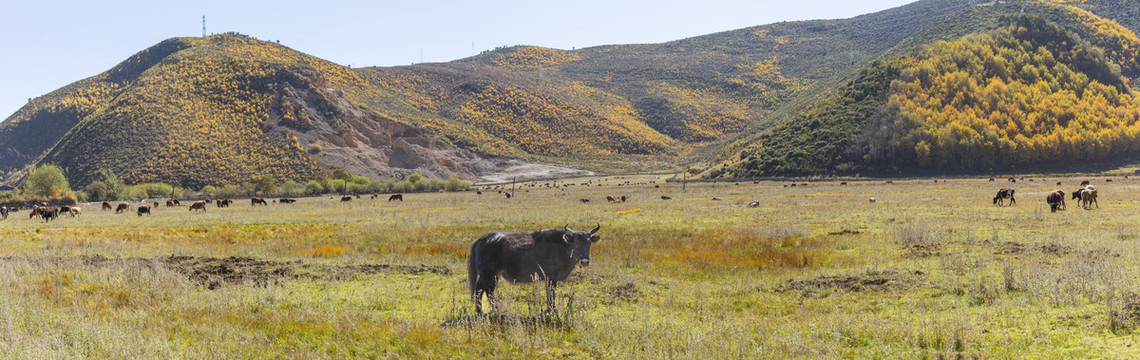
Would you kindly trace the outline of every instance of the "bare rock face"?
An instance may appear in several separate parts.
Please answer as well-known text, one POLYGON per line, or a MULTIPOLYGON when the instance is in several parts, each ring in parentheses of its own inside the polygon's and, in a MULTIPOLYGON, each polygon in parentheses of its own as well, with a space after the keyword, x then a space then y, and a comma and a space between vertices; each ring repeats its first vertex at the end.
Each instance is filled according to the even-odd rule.
POLYGON ((502 168, 501 161, 486 159, 473 152, 455 147, 439 136, 398 122, 353 104, 342 91, 334 89, 310 89, 306 91, 287 90, 284 101, 291 101, 303 105, 311 120, 306 123, 305 129, 276 127, 277 131, 291 132, 301 143, 309 147, 315 160, 329 168, 340 166, 354 174, 376 179, 389 178, 403 178, 415 172, 431 178, 447 178, 453 176, 466 180, 475 180, 482 176, 498 172, 502 168), (327 111, 330 106, 338 110, 327 111))

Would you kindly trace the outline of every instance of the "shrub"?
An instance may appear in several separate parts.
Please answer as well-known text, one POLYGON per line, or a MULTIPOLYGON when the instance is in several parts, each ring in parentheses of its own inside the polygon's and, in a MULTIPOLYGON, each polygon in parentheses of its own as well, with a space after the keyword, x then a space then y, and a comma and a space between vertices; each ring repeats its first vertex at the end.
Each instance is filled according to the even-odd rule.
POLYGON ((304 190, 305 194, 313 195, 317 195, 325 193, 325 189, 318 180, 311 180, 306 182, 304 186, 304 190))
POLYGON ((51 164, 46 164, 38 167, 30 173, 21 185, 21 189, 23 193, 32 195, 51 196, 60 196, 62 192, 71 190, 63 170, 58 166, 51 164))

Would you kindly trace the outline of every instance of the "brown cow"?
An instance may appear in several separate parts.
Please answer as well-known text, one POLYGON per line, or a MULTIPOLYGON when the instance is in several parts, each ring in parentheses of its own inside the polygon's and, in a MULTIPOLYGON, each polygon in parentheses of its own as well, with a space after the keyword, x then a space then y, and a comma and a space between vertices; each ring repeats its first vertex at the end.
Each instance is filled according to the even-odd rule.
POLYGON ((350 196, 343 196, 340 201, 343 202, 347 202, 352 200, 352 197, 350 196))
POLYGON ((129 211, 130 207, 130 203, 122 202, 124 203, 119 203, 115 210, 115 213, 120 213, 124 211, 129 211))
POLYGON ((609 203, 615 203, 618 201, 612 196, 607 195, 606 198, 609 203))
POLYGON ((253 197, 252 199, 251 197, 251 206, 255 206, 259 204, 263 205, 264 206, 268 206, 268 203, 262 198, 257 197, 253 197))
POLYGON ((59 208, 54 208, 42 207, 40 213, 40 214, 46 222, 51 221, 58 218, 59 212, 59 208))
POLYGON ((166 207, 174 207, 175 205, 175 203, 173 199, 169 200, 167 200, 166 205, 166 207))
POLYGON ((146 205, 140 205, 137 209, 137 215, 141 217, 144 213, 148 215, 151 215, 151 207, 146 205))
POLYGON ((74 207, 74 206, 69 209, 69 214, 73 217, 75 217, 81 215, 81 208, 79 207, 74 207))
POLYGON ((1097 190, 1091 188, 1087 188, 1081 192, 1081 199, 1084 209, 1088 210, 1092 207, 1090 206, 1095 203, 1097 208, 1099 208, 1099 204, 1097 201, 1097 190))
POLYGON ((1051 212, 1055 212, 1059 209, 1064 210, 1065 206, 1064 197, 1066 196, 1062 190, 1054 190, 1047 195, 1046 200, 1050 207, 1051 212))
POLYGON ((627 197, 623 195, 623 196, 620 197, 620 202, 623 203, 627 201, 627 197))
POLYGON ((111 202, 105 201, 103 202, 102 203, 102 211, 109 210, 113 209, 112 208, 111 202))
POLYGON ((388 200, 389 202, 398 200, 402 202, 403 200, 403 195, 401 194, 394 194, 390 196, 388 200))
POLYGON ((193 203, 192 203, 189 209, 189 211, 197 210, 199 209, 203 211, 201 212, 206 212, 206 202, 204 201, 198 201, 193 203))

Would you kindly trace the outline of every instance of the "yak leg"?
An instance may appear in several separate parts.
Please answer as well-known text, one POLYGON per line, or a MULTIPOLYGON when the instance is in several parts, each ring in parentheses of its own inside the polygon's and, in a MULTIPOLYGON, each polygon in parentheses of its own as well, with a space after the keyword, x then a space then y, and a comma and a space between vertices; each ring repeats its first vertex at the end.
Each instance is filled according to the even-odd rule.
POLYGON ((472 296, 475 303, 476 314, 483 314, 482 307, 482 299, 484 294, 485 294, 491 306, 491 309, 494 310, 495 295, 494 294, 497 284, 497 280, 494 275, 484 274, 478 276, 472 290, 472 296))

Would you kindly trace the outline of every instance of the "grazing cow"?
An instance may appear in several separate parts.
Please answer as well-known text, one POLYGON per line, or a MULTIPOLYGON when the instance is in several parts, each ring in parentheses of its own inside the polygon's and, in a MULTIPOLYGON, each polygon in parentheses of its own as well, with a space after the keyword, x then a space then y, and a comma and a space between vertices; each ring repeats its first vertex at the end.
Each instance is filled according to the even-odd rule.
POLYGON ((188 211, 201 210, 202 212, 206 212, 206 201, 197 201, 193 203, 192 203, 188 211))
POLYGON ((869 197, 869 202, 871 203, 875 203, 876 201, 877 200, 873 197, 871 197, 870 199, 869 197))
POLYGON ((478 195, 482 195, 482 192, 480 191, 476 191, 477 196, 478 195))
POLYGON ((339 200, 342 202, 347 202, 352 200, 352 197, 350 196, 344 196, 339 200))
POLYGON ((1114 180, 1110 179, 1106 179, 1105 182, 1111 182, 1114 180))
POLYGON ((174 207, 175 205, 174 200, 167 200, 166 205, 166 207, 174 207))
POLYGON ((72 217, 76 217, 80 215, 81 215, 81 208, 79 207, 72 207, 69 209, 69 213, 72 217))
POLYGON ((578 200, 580 200, 580 202, 584 203, 588 203, 591 201, 588 199, 583 198, 578 200))
POLYGON ((282 198, 278 200, 279 203, 284 204, 289 204, 294 203, 298 200, 287 198, 282 198))
POLYGON ((31 219, 37 216, 40 216, 40 212, 47 208, 44 208, 38 206, 38 205, 34 205, 29 214, 29 219, 31 219))
POLYGON ((668 196, 661 196, 661 199, 664 200, 671 200, 672 198, 668 196))
POLYGON ((104 201, 103 203, 102 201, 102 206, 101 210, 103 211, 112 209, 112 206, 110 202, 106 201, 104 201))
POLYGON ((566 279, 577 265, 588 266, 590 262, 590 246, 600 240, 599 236, 594 234, 600 229, 599 225, 591 231, 574 231, 566 227, 562 229, 549 229, 529 233, 519 232, 494 232, 481 236, 472 244, 468 260, 469 282, 471 297, 475 303, 476 313, 482 314, 482 300, 484 293, 494 307, 495 300, 494 292, 500 276, 511 282, 520 283, 529 283, 535 281, 545 281, 548 311, 555 311, 555 291, 558 282, 566 279))
POLYGON ((746 206, 749 208, 758 208, 759 204, 760 204, 759 201, 752 201, 746 206))
POLYGON ((262 198, 257 197, 253 197, 252 199, 251 197, 251 206, 255 206, 259 204, 264 206, 268 206, 268 203, 262 198))
POLYGON ((620 197, 620 202, 623 203, 627 201, 627 197, 623 195, 623 196, 620 197))
POLYGON ((505 197, 508 199, 510 199, 512 197, 511 193, 505 193, 505 197))
POLYGON ((388 200, 389 202, 398 200, 402 202, 403 200, 403 195, 401 194, 394 194, 390 196, 388 200))
POLYGON ((990 182, 994 182, 995 180, 994 178, 990 178, 988 181, 990 182))
POLYGON ((1055 212, 1059 209, 1065 210, 1065 204, 1064 199, 1065 195, 1062 190, 1054 190, 1047 195, 1046 200, 1050 207, 1051 212, 1055 212))
POLYGON ((886 181, 886 184, 893 184, 893 181, 886 181))
POLYGON ((59 209, 60 213, 69 213, 70 211, 71 206, 66 205, 62 205, 59 209))
POLYGON ((40 207, 40 214, 46 222, 48 222, 58 218, 59 212, 59 208, 40 207))
POLYGON ((2 218, 6 220, 10 211, 10 208, 6 206, 2 206, 1 208, 0 206, 0 216, 2 216, 2 218))
POLYGON ((150 206, 144 205, 140 205, 137 209, 137 215, 141 217, 144 214, 151 215, 151 210, 150 206))
POLYGON ((233 200, 229 199, 220 199, 218 200, 217 201, 217 205, 219 208, 222 207, 228 207, 232 204, 233 200))
POLYGON ((1059 186, 1063 184, 1061 182, 1057 182, 1056 185, 1059 186))
POLYGON ((170 201, 173 201, 174 205, 177 206, 181 206, 181 204, 179 200, 177 199, 173 199, 170 201))
POLYGON ((842 182, 841 181, 840 186, 846 186, 849 184, 846 182, 842 182))
POLYGON ((718 197, 714 197, 710 199, 713 201, 719 201, 722 199, 716 198, 718 197))
POLYGON ((1013 206, 1016 202, 1014 195, 1015 190, 1011 188, 1004 188, 999 190, 997 194, 993 199, 993 203, 1000 206, 1004 206, 1004 200, 1009 198, 1010 202, 1010 206, 1013 206))
POLYGON ((609 203, 616 203, 617 201, 614 197, 607 195, 606 198, 609 203))
POLYGON ((123 202, 124 203, 119 203, 115 210, 115 213, 120 213, 124 211, 129 211, 130 205, 129 203, 123 202))
POLYGON ((1096 189, 1090 187, 1085 189, 1081 193, 1081 201, 1083 205, 1083 208, 1087 210, 1091 208, 1091 205, 1095 203, 1097 208, 1099 208, 1099 204, 1097 201, 1097 196, 1098 194, 1096 189))

